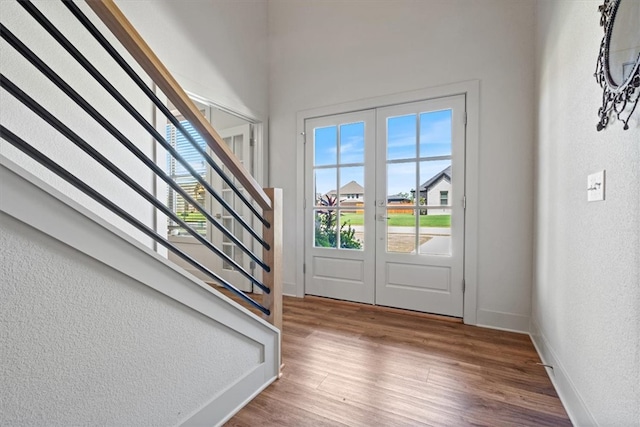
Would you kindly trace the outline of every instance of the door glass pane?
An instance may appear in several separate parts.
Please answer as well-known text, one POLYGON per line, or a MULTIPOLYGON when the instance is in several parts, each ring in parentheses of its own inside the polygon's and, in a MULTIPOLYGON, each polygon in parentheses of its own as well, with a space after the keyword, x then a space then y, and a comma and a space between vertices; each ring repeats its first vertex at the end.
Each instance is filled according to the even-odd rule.
POLYGON ((416 121, 417 118, 415 114, 405 116, 393 117, 387 119, 387 160, 392 160, 416 158, 417 154, 416 121))
POLYGON ((345 209, 340 211, 340 228, 339 232, 340 242, 340 248, 345 249, 364 250, 364 217, 362 209, 345 209))
POLYGON ((233 259, 235 260, 238 265, 243 266, 244 262, 244 253, 239 247, 235 246, 234 247, 234 255, 233 259))
POLYGON ((328 209, 320 210, 316 209, 314 213, 314 246, 316 247, 337 248, 337 224, 336 219, 337 211, 334 209, 328 209))
POLYGON ((222 193, 222 197, 225 202, 231 206, 232 206, 234 198, 234 193, 229 189, 225 189, 220 193, 222 193))
POLYGON ((415 210, 400 206, 387 208, 387 225, 386 229, 387 233, 387 251, 397 253, 415 253, 416 247, 416 223, 415 210))
MULTIPOLYGON (((233 219, 231 218, 223 218, 223 227, 230 232, 233 233, 233 219)), ((223 234, 223 242, 228 243, 226 242, 231 242, 231 240, 227 235, 223 234)))
POLYGON ((315 205, 318 206, 336 206, 337 190, 337 172, 336 168, 328 168, 326 169, 318 169, 314 170, 314 183, 315 205))
POLYGON ((340 206, 346 206, 351 207, 358 206, 362 207, 364 203, 364 167, 360 166, 356 167, 344 167, 340 168, 340 186, 338 200, 340 206))
POLYGON ((450 216, 431 216, 421 215, 421 224, 424 220, 425 226, 420 228, 420 238, 423 242, 420 247, 420 254, 448 256, 451 256, 451 237, 450 216))
POLYGON ((451 256, 451 220, 452 188, 451 159, 443 161, 431 161, 421 162, 420 167, 421 180, 425 179, 420 189, 421 203, 424 207, 420 209, 420 239, 425 241, 420 247, 420 254, 451 256))
POLYGON ((359 122, 357 123, 346 124, 340 126, 340 164, 364 163, 364 145, 365 127, 364 122, 359 122))
POLYGON ((329 126, 331 127, 318 128, 314 129, 314 166, 333 165, 337 163, 337 126, 329 126))
MULTIPOLYGON (((223 244, 223 252, 231 258, 233 257, 233 246, 228 244, 223 244)), ((231 264, 225 260, 223 262, 223 269, 228 270, 233 270, 233 268, 232 264, 231 264)))
MULTIPOLYGON (((448 200, 451 200, 452 173, 451 160, 437 160, 435 161, 426 161, 420 162, 420 205, 437 206, 441 206, 441 192, 446 191, 448 195, 448 200)), ((439 213, 444 214, 450 214, 450 210, 442 210, 438 211, 434 210, 431 214, 439 213)))
POLYGON ((452 115, 452 110, 443 110, 420 114, 420 157, 444 156, 452 154, 451 146, 452 130, 452 125, 451 121, 452 115))
POLYGON ((395 163, 387 165, 387 204, 405 204, 407 200, 411 200, 412 196, 412 190, 415 190, 416 186, 416 162, 408 162, 404 163, 395 163))

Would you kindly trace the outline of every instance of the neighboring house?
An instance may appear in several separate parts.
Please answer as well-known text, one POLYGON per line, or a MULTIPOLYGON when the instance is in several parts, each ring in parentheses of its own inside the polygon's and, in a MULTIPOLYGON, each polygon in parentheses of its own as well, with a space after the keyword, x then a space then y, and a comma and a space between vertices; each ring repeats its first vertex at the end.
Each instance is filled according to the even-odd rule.
MULTIPOLYGON (((339 198, 341 202, 348 201, 358 201, 362 203, 364 200, 364 187, 363 187, 355 181, 353 180, 343 186, 339 190, 339 198)), ((325 194, 332 197, 337 197, 337 193, 336 190, 332 190, 325 194)))
POLYGON ((452 196, 451 191, 451 166, 449 166, 431 178, 420 186, 420 197, 425 199, 424 202, 427 206, 443 206, 443 208, 430 208, 426 210, 428 214, 451 214, 451 209, 447 206, 450 206, 450 201, 452 196))
MULTIPOLYGON (((339 189, 339 197, 340 205, 344 207, 347 206, 362 207, 364 203, 364 187, 355 181, 351 181, 339 189)), ((410 199, 404 195, 400 194, 387 196, 388 205, 402 205, 411 203, 410 199)), ((331 190, 323 196, 338 197, 336 190, 331 190)), ((390 210, 389 213, 410 213, 405 209, 401 209, 399 210, 390 210)), ((354 210, 353 212, 363 212, 354 210)))
MULTIPOLYGON (((330 191, 324 196, 339 197, 340 206, 346 207, 362 207, 364 204, 364 187, 353 180, 340 188, 338 194, 335 189, 330 191)), ((354 209, 353 211, 344 211, 342 212, 362 213, 362 210, 358 211, 354 209)))
MULTIPOLYGON (((410 204, 412 203, 411 199, 402 194, 391 195, 387 196, 387 206, 398 206, 410 204)), ((402 214, 411 214, 415 211, 412 209, 402 208, 389 208, 388 211, 389 214, 393 214, 397 213, 402 214)))
POLYGON ((406 204, 411 203, 411 199, 402 194, 394 194, 396 195, 391 195, 387 196, 387 203, 390 204, 406 204))

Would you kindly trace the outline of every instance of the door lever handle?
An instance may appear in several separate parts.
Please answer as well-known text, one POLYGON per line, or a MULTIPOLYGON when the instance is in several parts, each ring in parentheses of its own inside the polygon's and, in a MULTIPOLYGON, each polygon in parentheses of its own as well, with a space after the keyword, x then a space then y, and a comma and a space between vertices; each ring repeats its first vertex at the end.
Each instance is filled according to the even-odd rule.
POLYGON ((382 214, 378 215, 378 220, 381 221, 388 220, 389 218, 389 217, 382 214))

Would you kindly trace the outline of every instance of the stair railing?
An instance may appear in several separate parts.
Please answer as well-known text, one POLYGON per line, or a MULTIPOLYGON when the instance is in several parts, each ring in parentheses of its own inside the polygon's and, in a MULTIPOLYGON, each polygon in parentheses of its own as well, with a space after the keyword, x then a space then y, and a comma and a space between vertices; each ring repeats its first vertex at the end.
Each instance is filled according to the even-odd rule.
POLYGON ((261 188, 206 119, 112 0, 85 0, 89 6, 185 119, 189 121, 219 160, 220 165, 208 154, 156 94, 75 3, 69 0, 61 0, 69 11, 166 118, 186 139, 212 170, 216 172, 261 225, 261 231, 255 230, 189 163, 125 97, 55 26, 34 4, 27 0, 20 0, 19 4, 90 75, 119 103, 121 107, 201 185, 204 190, 226 210, 263 250, 260 256, 228 229, 166 172, 144 153, 125 135, 2 23, 0 29, 2 38, 34 67, 129 151, 153 173, 178 194, 262 270, 262 281, 226 253, 200 234, 175 212, 137 182, 28 94, 28 88, 21 88, 2 73, 0 80, 1 87, 81 150, 192 236, 201 244, 230 265, 251 283, 263 291, 262 304, 179 248, 165 236, 160 234, 81 180, 19 136, 17 130, 12 130, 0 124, 1 137, 15 147, 129 223, 145 235, 170 251, 262 313, 265 318, 276 327, 282 329, 282 190, 274 188, 261 188), (240 190, 239 186, 244 188, 248 197, 240 190))

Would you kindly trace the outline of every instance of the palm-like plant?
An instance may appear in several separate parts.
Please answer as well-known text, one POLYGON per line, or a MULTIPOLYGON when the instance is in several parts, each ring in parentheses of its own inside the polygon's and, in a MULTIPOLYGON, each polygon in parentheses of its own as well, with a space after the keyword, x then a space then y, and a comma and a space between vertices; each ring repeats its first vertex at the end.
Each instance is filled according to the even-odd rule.
MULTIPOLYGON (((334 209, 316 210, 315 233, 315 247, 337 247, 337 235, 336 231, 337 227, 337 211, 334 209)), ((339 234, 340 248, 357 249, 362 249, 362 242, 355 237, 355 230, 351 225, 350 221, 346 221, 340 225, 339 234)), ((329 195, 323 195, 319 201, 319 205, 327 207, 337 206, 337 198, 329 195)))

